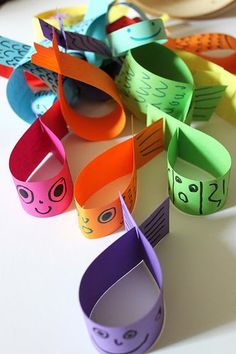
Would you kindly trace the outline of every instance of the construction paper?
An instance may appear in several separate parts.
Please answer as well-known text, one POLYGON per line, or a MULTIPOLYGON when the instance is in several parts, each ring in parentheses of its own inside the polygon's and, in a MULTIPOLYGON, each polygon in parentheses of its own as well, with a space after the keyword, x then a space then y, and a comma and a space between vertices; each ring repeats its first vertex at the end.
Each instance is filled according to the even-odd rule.
POLYGON ((103 42, 94 38, 82 34, 65 31, 64 33, 65 37, 61 34, 63 33, 57 29, 43 20, 39 19, 40 25, 45 38, 52 40, 53 34, 53 27, 56 34, 58 44, 63 47, 67 49, 93 52, 97 54, 101 55, 105 57, 111 58, 112 56, 111 52, 108 46, 103 42))
POLYGON ((89 198, 106 185, 114 181, 118 178, 124 176, 130 176, 127 186, 124 190, 120 191, 130 211, 133 209, 135 203, 137 184, 137 169, 141 167, 149 161, 163 150, 162 130, 162 122, 159 121, 153 125, 142 130, 133 137, 107 150, 89 163, 76 178, 74 186, 74 196, 78 213, 79 223, 81 231, 86 237, 91 238, 102 237, 111 233, 121 227, 122 223, 122 214, 119 200, 118 191, 115 199, 110 195, 110 201, 105 204, 102 199, 99 205, 94 203, 93 207, 87 207, 86 202, 89 198))
POLYGON ((122 28, 141 21, 143 20, 139 17, 130 18, 126 16, 123 16, 121 17, 115 21, 110 23, 106 25, 106 31, 108 34, 114 31, 118 30, 122 28))
POLYGON ((197 215, 211 214, 221 209, 224 205, 227 198, 231 165, 231 158, 229 153, 225 147, 214 138, 181 122, 153 106, 149 105, 147 115, 147 125, 151 124, 161 118, 164 118, 165 144, 167 151, 168 175, 169 195, 174 205, 179 209, 187 213, 197 215), (187 162, 192 164, 209 173, 212 177, 202 179, 190 178, 176 169, 175 165, 178 158, 180 158, 187 162))
POLYGON ((41 30, 38 19, 42 19, 48 23, 58 28, 59 28, 58 18, 57 16, 59 11, 61 15, 63 21, 63 25, 66 27, 73 26, 77 24, 83 20, 84 15, 86 11, 86 6, 84 5, 77 5, 79 6, 61 8, 48 11, 37 14, 33 19, 33 23, 37 41, 42 41, 44 37, 41 30))
POLYGON ((124 61, 121 71, 117 78, 116 82, 122 96, 122 99, 127 108, 138 117, 144 119, 147 109, 147 104, 149 103, 154 105, 163 111, 174 116, 176 118, 184 121, 187 115, 190 105, 194 88, 194 84, 192 75, 186 64, 174 53, 170 50, 157 43, 151 43, 144 46, 135 48, 129 51, 124 61))
MULTIPOLYGON (((138 227, 134 221, 121 196, 121 201, 123 216, 126 225, 128 224, 128 231, 98 256, 90 265, 84 274, 81 281, 79 289, 79 300, 90 337, 92 342, 100 353, 134 353, 141 354, 145 353, 159 336, 163 328, 165 315, 163 291, 163 279, 161 267, 158 259, 153 248, 161 238, 167 234, 169 229, 169 211, 168 200, 164 201, 146 221, 146 226, 149 224, 149 230, 151 229, 155 238, 155 242, 149 241, 143 225, 138 227), (108 326, 102 322, 92 320, 90 317, 92 310, 103 294, 114 284, 141 262, 144 261, 158 287, 155 303, 149 311, 135 322, 127 323, 117 326, 108 326), (163 224, 160 227, 160 218, 163 224)), ((126 300, 132 302, 132 298, 126 300)))
POLYGON ((203 33, 199 34, 195 34, 188 36, 176 38, 170 38, 166 44, 169 48, 180 49, 188 51, 196 54, 221 66, 227 70, 235 74, 236 72, 236 39, 232 36, 226 34, 220 33, 203 33), (218 50, 225 50, 228 49, 235 50, 231 55, 217 57, 210 54, 211 53, 203 53, 207 51, 218 50))
MULTIPOLYGON (((123 5, 130 7, 136 11, 140 16, 143 20, 139 22, 131 24, 130 25, 112 32, 107 35, 108 40, 112 51, 113 56, 122 56, 129 50, 152 42, 156 42, 163 43, 167 40, 163 22, 161 18, 149 20, 146 16, 138 7, 131 3, 124 2, 123 5)), ((109 5, 107 15, 107 21, 109 24, 109 11, 117 4, 116 0, 109 5)))
POLYGON ((17 143, 14 148, 10 156, 9 166, 16 188, 22 206, 27 213, 37 217, 47 217, 54 216, 63 212, 69 205, 73 196, 73 186, 65 153, 62 143, 60 141, 68 132, 67 128, 60 110, 59 102, 56 102, 44 115, 41 119, 37 119, 30 127, 17 143), (54 154, 61 166, 55 176, 48 179, 37 181, 31 180, 30 177, 37 167, 50 152, 54 154))
POLYGON ((114 82, 107 74, 98 68, 80 59, 59 51, 56 39, 54 35, 53 42, 53 48, 46 48, 36 43, 35 42, 36 53, 32 57, 32 63, 36 64, 41 67, 48 69, 58 74, 58 92, 61 108, 64 118, 74 133, 88 140, 99 140, 110 139, 120 134, 124 127, 125 126, 126 118, 122 103, 118 91, 114 82), (109 113, 99 117, 93 118, 83 115, 72 108, 67 101, 64 93, 62 81, 62 75, 65 77, 80 81, 104 92, 112 98, 116 103, 115 108, 109 113))
POLYGON ((216 113, 222 118, 234 125, 236 124, 236 118, 235 120, 236 110, 236 77, 232 74, 221 67, 192 53, 179 50, 175 52, 183 59, 190 69, 192 73, 195 82, 197 86, 210 85, 219 85, 226 86, 225 93, 219 102, 216 108, 216 113))

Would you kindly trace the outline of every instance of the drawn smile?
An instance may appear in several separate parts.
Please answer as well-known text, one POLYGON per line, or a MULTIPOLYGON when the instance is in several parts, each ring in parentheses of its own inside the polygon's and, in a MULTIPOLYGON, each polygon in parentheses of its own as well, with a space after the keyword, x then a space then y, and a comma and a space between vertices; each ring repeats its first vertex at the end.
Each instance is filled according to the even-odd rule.
POLYGON ((130 39, 138 41, 143 41, 151 39, 160 34, 161 30, 161 27, 157 32, 150 36, 142 37, 136 37, 130 36, 130 39))
POLYGON ((94 231, 90 228, 85 226, 82 226, 83 231, 87 234, 89 234, 93 232, 94 231))
POLYGON ((112 354, 130 354, 135 352, 140 348, 143 346, 143 345, 147 340, 149 336, 149 334, 147 334, 145 338, 141 344, 139 346, 132 350, 127 352, 121 352, 117 353, 111 352, 105 350, 99 346, 98 346, 96 342, 95 342, 98 348, 105 352, 105 353, 112 354))
POLYGON ((47 211, 45 212, 40 211, 36 208, 35 207, 36 212, 38 212, 40 214, 45 215, 43 214, 47 214, 53 209, 51 208, 53 207, 49 206, 47 211))

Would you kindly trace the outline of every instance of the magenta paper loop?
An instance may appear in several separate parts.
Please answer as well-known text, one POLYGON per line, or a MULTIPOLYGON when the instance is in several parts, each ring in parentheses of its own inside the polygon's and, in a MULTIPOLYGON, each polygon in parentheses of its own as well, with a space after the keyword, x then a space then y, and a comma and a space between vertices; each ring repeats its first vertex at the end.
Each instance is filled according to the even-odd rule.
POLYGON ((37 217, 47 217, 54 216, 63 212, 70 205, 73 195, 73 185, 64 149, 60 139, 64 137, 68 132, 67 128, 61 113, 59 104, 57 101, 44 115, 41 119, 37 119, 30 127, 17 143, 14 148, 10 156, 9 166, 22 206, 27 213, 37 217), (51 151, 61 165, 58 172, 52 177, 48 179, 37 181, 30 180, 30 177, 40 163, 51 151))
POLYGON ((163 294, 163 288, 162 271, 159 261, 153 248, 169 231, 169 199, 165 200, 145 221, 139 228, 129 212, 122 198, 120 196, 123 213, 124 223, 128 231, 110 246, 93 261, 86 271, 82 278, 79 290, 79 298, 88 330, 92 341, 99 352, 115 354, 132 353, 140 354, 145 353, 160 335, 163 327, 165 314, 163 294), (96 322, 90 318, 91 313, 95 305, 102 295, 115 283, 142 261, 144 261, 151 273, 159 289, 155 303, 144 316, 135 322, 131 323, 126 323, 122 326, 107 326, 102 323, 96 322))

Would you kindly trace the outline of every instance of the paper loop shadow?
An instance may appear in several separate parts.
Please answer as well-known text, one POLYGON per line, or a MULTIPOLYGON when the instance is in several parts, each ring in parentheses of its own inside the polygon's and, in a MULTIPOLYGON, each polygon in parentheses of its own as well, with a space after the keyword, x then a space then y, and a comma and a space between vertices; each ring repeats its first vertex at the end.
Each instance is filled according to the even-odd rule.
POLYGON ((141 354, 147 351, 159 336, 163 327, 164 317, 163 283, 161 266, 153 248, 159 241, 163 237, 169 232, 169 205, 168 200, 164 201, 161 206, 154 211, 140 227, 137 226, 129 212, 124 202, 121 197, 121 202, 124 220, 127 232, 111 245, 92 262, 84 274, 81 281, 79 289, 79 299, 89 334, 93 343, 99 352, 116 354, 131 353, 136 353, 141 354), (154 304, 145 315, 134 322, 112 327, 89 318, 96 303, 108 289, 129 272, 142 261, 144 261, 160 291, 157 294, 156 300, 154 304), (151 242, 145 230, 149 230, 156 237, 151 242))
POLYGON ((17 143, 11 153, 9 161, 9 166, 22 206, 26 212, 34 216, 41 217, 47 217, 54 216, 63 212, 69 205, 73 196, 73 186, 68 165, 63 146, 60 140, 68 133, 68 131, 61 113, 59 104, 57 101, 44 115, 41 119, 37 119, 29 128, 17 143), (48 179, 37 181, 29 180, 32 174, 38 166, 51 151, 60 164, 59 171, 53 176, 48 179))
POLYGON ((135 204, 137 185, 137 169, 141 167, 153 158, 158 154, 163 151, 162 120, 153 125, 142 130, 133 137, 121 143, 114 146, 103 153, 90 162, 81 172, 76 179, 74 185, 74 196, 78 213, 79 223, 81 231, 87 238, 95 238, 102 237, 111 233, 120 228, 123 224, 122 213, 118 193, 120 191, 127 204, 128 208, 132 210, 135 204), (101 199, 99 205, 96 204, 87 208, 86 203, 88 199, 105 186, 123 176, 129 176, 129 181, 124 190, 117 190, 114 196, 109 196, 110 201, 105 204, 101 199))
MULTIPOLYGON (((136 11, 141 17, 141 21, 129 25, 119 29, 107 34, 107 38, 111 47, 112 53, 114 57, 125 55, 128 50, 153 42, 164 43, 167 41, 166 35, 163 22, 160 18, 150 20, 146 16, 140 9, 140 8, 131 3, 127 2, 122 2, 122 6, 123 5, 130 7, 136 11)), ((116 0, 109 5, 107 15, 107 23, 109 23, 109 13, 112 8, 116 5, 116 0)))
POLYGON ((224 205, 227 198, 231 165, 231 158, 229 153, 225 147, 214 138, 185 124, 162 112, 153 106, 148 105, 147 124, 151 124, 160 118, 164 118, 165 142, 165 146, 167 150, 168 176, 169 196, 175 206, 184 212, 196 215, 206 215, 219 211, 224 205), (201 179, 191 178, 176 170, 176 162, 179 157, 189 163, 209 173, 212 177, 201 179))
POLYGON ((65 120, 74 133, 85 139, 93 141, 108 139, 110 139, 120 134, 124 127, 125 126, 126 118, 122 103, 117 89, 114 82, 110 77, 110 76, 98 68, 80 59, 59 51, 56 39, 54 35, 53 44, 53 48, 47 48, 35 43, 36 53, 32 57, 32 62, 40 66, 48 69, 58 74, 58 94, 62 112, 65 120), (104 92, 114 100, 116 104, 115 108, 110 113, 97 117, 90 117, 82 114, 74 110, 69 104, 65 96, 62 84, 62 75, 69 78, 82 82, 104 92))

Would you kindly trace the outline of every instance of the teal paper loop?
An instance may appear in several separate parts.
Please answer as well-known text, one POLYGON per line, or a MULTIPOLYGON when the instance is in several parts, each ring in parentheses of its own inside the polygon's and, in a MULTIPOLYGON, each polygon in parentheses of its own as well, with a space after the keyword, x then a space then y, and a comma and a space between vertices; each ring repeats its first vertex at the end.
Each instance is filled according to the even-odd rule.
POLYGON ((113 56, 121 56, 125 54, 129 50, 134 48, 139 47, 152 42, 157 42, 161 44, 165 43, 167 40, 167 36, 165 32, 164 25, 162 19, 158 18, 159 19, 148 20, 142 21, 125 27, 110 33, 107 36, 112 52, 113 56))
POLYGON ((133 49, 129 51, 125 59, 121 70, 116 80, 119 89, 122 97, 123 102, 130 111, 138 118, 145 119, 145 115, 147 111, 147 105, 151 104, 181 121, 186 122, 187 116, 189 110, 194 89, 194 84, 192 75, 189 69, 182 59, 169 49, 157 43, 151 43, 144 46, 133 49))

